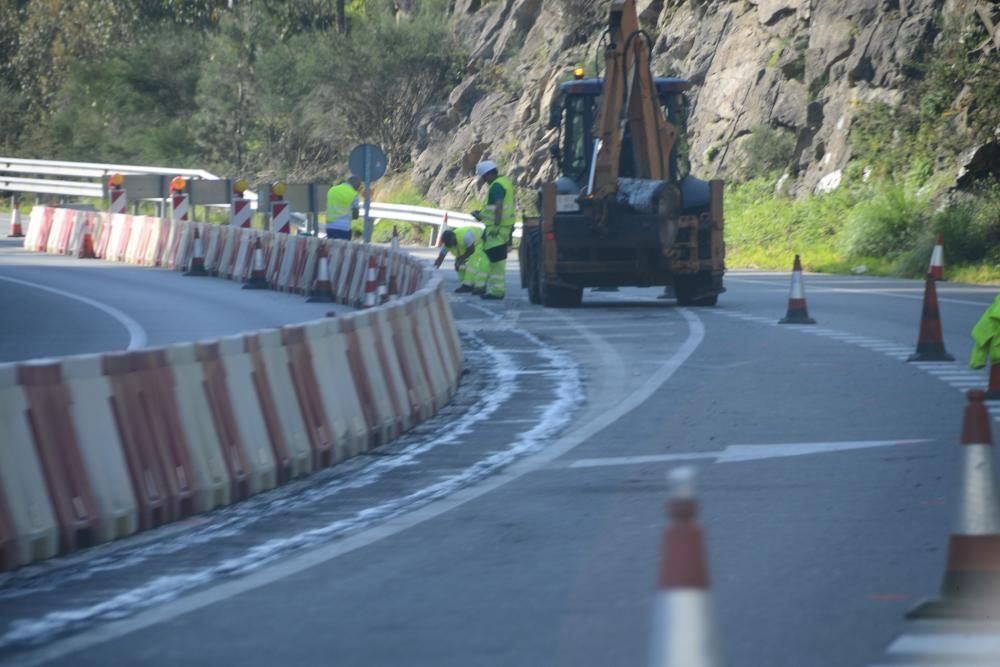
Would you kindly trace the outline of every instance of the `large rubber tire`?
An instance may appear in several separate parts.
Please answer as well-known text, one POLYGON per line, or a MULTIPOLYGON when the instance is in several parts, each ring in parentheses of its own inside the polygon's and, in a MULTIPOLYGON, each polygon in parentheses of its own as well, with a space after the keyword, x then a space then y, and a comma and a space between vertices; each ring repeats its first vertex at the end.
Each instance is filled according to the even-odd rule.
POLYGON ((710 289, 712 279, 710 273, 701 273, 696 275, 681 276, 675 277, 674 288, 677 299, 679 305, 687 307, 707 307, 716 306, 718 299, 718 293, 710 296, 696 296, 710 289))
POLYGON ((539 275, 540 291, 542 305, 546 307, 559 308, 575 308, 580 307, 582 300, 583 289, 581 288, 557 285, 545 280, 544 276, 539 275))
POLYGON ((526 264, 525 268, 529 302, 534 305, 538 305, 542 303, 540 281, 540 273, 539 269, 540 265, 541 249, 541 235, 539 230, 533 230, 527 239, 526 251, 525 256, 526 260, 526 264))
POLYGON ((529 299, 533 303, 541 303, 544 307, 559 308, 572 308, 579 307, 582 302, 583 288, 555 284, 545 278, 543 263, 543 254, 541 246, 541 235, 539 230, 529 240, 532 244, 530 251, 533 261, 529 285, 529 299), (539 301, 533 301, 533 289, 539 301))

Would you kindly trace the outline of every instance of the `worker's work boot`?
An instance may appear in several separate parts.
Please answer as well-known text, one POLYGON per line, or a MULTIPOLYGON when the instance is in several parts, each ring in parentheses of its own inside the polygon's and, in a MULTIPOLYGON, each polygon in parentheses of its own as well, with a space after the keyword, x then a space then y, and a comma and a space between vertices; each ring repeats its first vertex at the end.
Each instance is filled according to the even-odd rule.
POLYGON ((471 293, 474 291, 471 285, 463 284, 454 290, 454 293, 460 294, 465 293, 471 293))

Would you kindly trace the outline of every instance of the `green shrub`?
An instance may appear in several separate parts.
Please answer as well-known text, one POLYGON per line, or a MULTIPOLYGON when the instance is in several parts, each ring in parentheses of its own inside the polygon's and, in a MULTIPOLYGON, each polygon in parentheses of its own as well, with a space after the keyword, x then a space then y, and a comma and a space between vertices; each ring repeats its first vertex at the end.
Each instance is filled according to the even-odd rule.
POLYGON ((792 133, 772 128, 765 125, 754 127, 744 146, 747 157, 746 177, 751 178, 763 176, 776 171, 783 171, 789 167, 794 154, 796 140, 792 133))
POLYGON ((387 243, 391 242, 393 227, 397 230, 401 245, 419 245, 424 246, 428 245, 431 237, 431 227, 402 221, 380 220, 374 227, 372 240, 376 243, 387 243))
POLYGON ((870 189, 870 196, 864 197, 850 210, 844 231, 843 241, 844 249, 848 255, 855 256, 865 255, 880 256, 896 255, 913 247, 920 233, 927 225, 930 208, 926 200, 910 193, 902 186, 888 185, 880 189, 870 189))
POLYGON ((945 239, 944 247, 946 264, 957 264, 987 261, 1000 262, 1000 183, 994 181, 982 184, 969 196, 935 214, 931 223, 934 232, 943 234, 945 239))

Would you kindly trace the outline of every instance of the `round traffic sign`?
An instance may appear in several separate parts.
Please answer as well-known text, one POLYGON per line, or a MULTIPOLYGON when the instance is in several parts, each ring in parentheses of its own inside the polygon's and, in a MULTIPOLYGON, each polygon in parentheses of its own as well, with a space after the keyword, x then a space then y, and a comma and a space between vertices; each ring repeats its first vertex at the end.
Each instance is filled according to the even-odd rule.
POLYGON ((369 144, 360 144, 353 149, 349 157, 349 167, 353 175, 358 177, 367 183, 377 180, 385 174, 387 166, 387 159, 383 151, 375 145, 369 144))

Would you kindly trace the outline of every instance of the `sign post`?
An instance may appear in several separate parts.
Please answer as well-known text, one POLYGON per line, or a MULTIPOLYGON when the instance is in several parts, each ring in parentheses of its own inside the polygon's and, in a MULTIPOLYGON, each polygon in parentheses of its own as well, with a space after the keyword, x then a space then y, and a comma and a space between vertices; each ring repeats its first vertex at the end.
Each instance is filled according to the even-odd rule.
POLYGON ((387 158, 381 149, 371 144, 361 144, 353 149, 349 158, 349 166, 353 175, 361 179, 364 183, 364 216, 363 239, 365 243, 370 243, 372 236, 372 224, 370 216, 370 203, 371 183, 382 177, 385 173, 387 165, 387 158))

